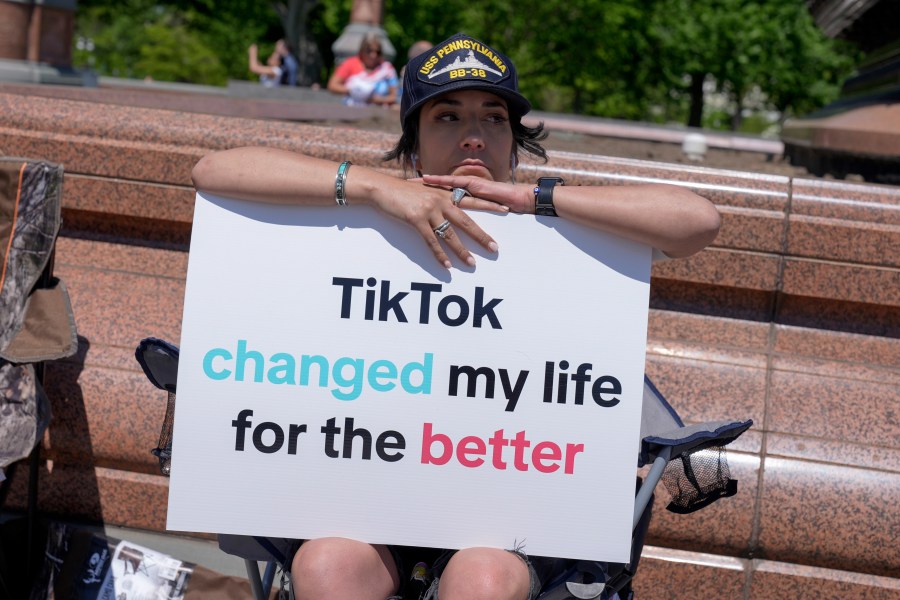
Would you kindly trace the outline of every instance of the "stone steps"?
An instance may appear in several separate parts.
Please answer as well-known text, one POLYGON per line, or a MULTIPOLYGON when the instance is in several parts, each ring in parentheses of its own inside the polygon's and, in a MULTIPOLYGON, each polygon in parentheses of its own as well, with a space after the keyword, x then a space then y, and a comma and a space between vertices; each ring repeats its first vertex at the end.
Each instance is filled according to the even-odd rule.
MULTIPOLYGON (((722 232, 713 246, 692 258, 654 265, 646 370, 686 421, 753 418, 755 425, 731 447, 730 462, 740 493, 687 517, 666 512, 661 489, 636 587, 643 597, 821 597, 900 598, 900 506, 896 501, 900 478, 900 188, 801 179, 569 153, 553 153, 549 165, 521 165, 519 180, 532 180, 540 173, 564 173, 568 183, 614 184, 656 181, 685 185, 716 202, 723 216, 722 232)), ((46 386, 55 414, 43 444, 39 507, 46 514, 163 532, 168 480, 156 474, 157 459, 151 455, 165 409, 165 394, 147 382, 132 355, 139 340, 150 335, 178 342, 193 202, 189 171, 196 160, 210 150, 249 144, 266 144, 381 168, 380 153, 394 141, 386 134, 148 108, 122 107, 0 91, 0 148, 7 153, 64 163, 64 230, 57 247, 55 272, 70 290, 80 337, 79 354, 47 366, 46 386)), ((20 469, 7 503, 14 508, 25 506, 25 472, 20 469)))

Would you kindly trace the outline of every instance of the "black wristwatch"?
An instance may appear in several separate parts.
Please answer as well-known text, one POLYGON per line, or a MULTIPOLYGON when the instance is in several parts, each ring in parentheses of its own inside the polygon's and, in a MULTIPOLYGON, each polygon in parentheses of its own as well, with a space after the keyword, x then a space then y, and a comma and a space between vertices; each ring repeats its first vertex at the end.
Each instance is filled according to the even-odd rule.
POLYGON ((557 216, 554 206, 553 199, 553 190, 556 185, 565 185, 564 179, 557 177, 542 177, 537 180, 537 184, 534 189, 535 199, 535 207, 534 214, 542 216, 557 216))

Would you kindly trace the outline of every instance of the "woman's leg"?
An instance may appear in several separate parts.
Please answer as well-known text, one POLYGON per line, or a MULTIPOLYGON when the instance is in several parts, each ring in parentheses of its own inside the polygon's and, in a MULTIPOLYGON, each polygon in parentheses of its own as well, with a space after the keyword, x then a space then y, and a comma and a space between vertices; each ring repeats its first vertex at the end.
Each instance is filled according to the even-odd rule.
POLYGON ((343 538, 322 538, 305 541, 297 552, 292 562, 291 574, 296 600, 320 600, 324 598, 331 600, 385 600, 399 589, 398 571, 390 551, 386 546, 374 545, 343 538))
POLYGON ((438 592, 438 600, 528 600, 532 593, 532 575, 524 558, 514 553, 504 550, 488 548, 471 548, 456 552, 448 563, 440 577, 438 592))

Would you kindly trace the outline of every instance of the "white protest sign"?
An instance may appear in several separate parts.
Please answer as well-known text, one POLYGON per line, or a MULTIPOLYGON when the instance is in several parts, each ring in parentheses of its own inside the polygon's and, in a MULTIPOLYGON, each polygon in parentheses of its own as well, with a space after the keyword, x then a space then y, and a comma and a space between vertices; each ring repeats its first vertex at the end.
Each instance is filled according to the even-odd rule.
POLYGON ((509 548, 520 542, 528 554, 623 562, 629 557, 644 367, 651 248, 556 218, 473 212, 472 217, 499 242, 500 252, 495 256, 467 240, 478 261, 476 268, 441 269, 414 229, 366 207, 287 207, 197 195, 184 309, 168 515, 168 529, 307 539, 335 535, 376 543, 455 548, 477 546, 509 548))

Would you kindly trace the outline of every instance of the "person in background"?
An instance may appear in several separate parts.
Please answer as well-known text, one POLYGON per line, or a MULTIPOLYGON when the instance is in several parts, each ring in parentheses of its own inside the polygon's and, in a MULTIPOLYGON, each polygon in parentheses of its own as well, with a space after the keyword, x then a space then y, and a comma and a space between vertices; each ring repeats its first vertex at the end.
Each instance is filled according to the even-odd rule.
MULTIPOLYGON (((657 257, 687 257, 706 247, 717 235, 721 219, 714 204, 684 187, 660 184, 611 186, 567 185, 558 177, 543 177, 535 183, 516 183, 516 167, 520 152, 545 160, 543 123, 533 127, 521 123, 532 104, 519 92, 515 65, 502 53, 464 34, 458 34, 411 60, 406 71, 400 113, 402 136, 384 160, 398 160, 409 178, 398 178, 374 168, 322 159, 272 147, 234 148, 205 155, 192 170, 193 185, 200 191, 254 201, 341 209, 348 204, 368 205, 416 230, 441 266, 453 268, 450 257, 473 268, 476 261, 465 245, 473 242, 496 254, 498 243, 467 214, 473 210, 534 214, 563 219, 649 245, 657 257)), ((444 549, 384 545, 337 537, 303 540, 291 563, 292 589, 297 600, 391 600, 421 574, 426 600, 534 600, 547 584, 572 565, 567 559, 525 555, 525 547, 444 549)))
MULTIPOLYGON (((413 43, 408 50, 408 61, 410 61, 432 48, 433 44, 431 42, 424 40, 420 40, 413 43)), ((400 73, 400 85, 398 89, 398 97, 402 97, 403 90, 402 83, 405 77, 406 65, 404 65, 400 73)), ((396 108, 400 108, 398 104, 396 108)))
POLYGON ((281 85, 296 86, 297 82, 299 68, 299 64, 290 47, 284 39, 280 39, 276 41, 275 52, 280 58, 281 62, 282 73, 280 81, 281 85))
POLYGON ((280 85, 296 86, 299 67, 297 59, 292 54, 288 45, 284 39, 280 39, 276 42, 274 50, 263 65, 259 60, 257 44, 253 44, 248 48, 249 70, 260 76, 260 82, 266 87, 276 87, 280 85))
MULTIPOLYGON (((419 40, 411 45, 408 51, 408 62, 431 49, 434 45, 429 41, 423 40, 419 40)), ((405 74, 405 65, 403 70, 405 74)))
POLYGON ((249 70, 259 76, 261 84, 265 87, 276 87, 280 85, 284 70, 281 64, 282 60, 276 49, 267 59, 265 64, 260 63, 258 55, 258 47, 255 43, 248 48, 249 70))
POLYGON ((339 65, 328 81, 327 88, 332 93, 344 95, 346 105, 360 105, 373 104, 387 106, 395 103, 397 99, 398 80, 396 71, 391 63, 384 59, 380 34, 373 32, 364 35, 358 55, 349 58, 339 65))

